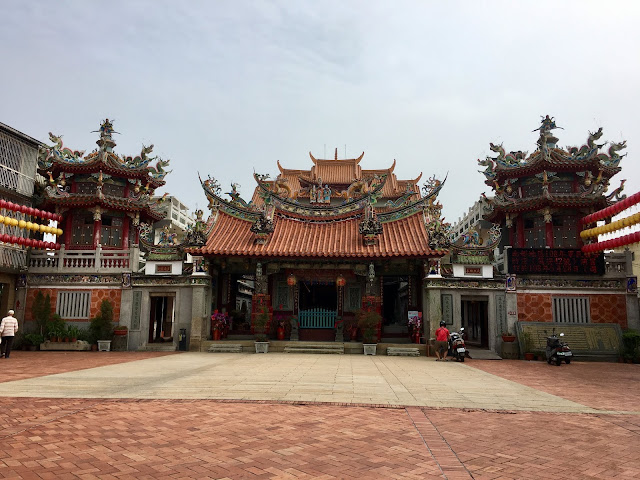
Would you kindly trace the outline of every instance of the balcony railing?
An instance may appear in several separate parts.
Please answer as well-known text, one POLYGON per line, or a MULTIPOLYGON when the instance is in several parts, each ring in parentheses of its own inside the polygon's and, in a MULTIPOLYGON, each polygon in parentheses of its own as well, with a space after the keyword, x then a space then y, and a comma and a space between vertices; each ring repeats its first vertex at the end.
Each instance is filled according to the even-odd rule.
POLYGON ((33 250, 30 255, 28 264, 29 272, 38 273, 55 273, 59 272, 88 273, 112 273, 129 272, 136 269, 140 252, 136 247, 128 250, 104 250, 99 246, 94 250, 65 250, 63 246, 59 251, 49 251, 33 250))
POLYGON ((13 269, 16 271, 26 270, 27 262, 27 252, 26 250, 6 245, 2 245, 0 248, 0 267, 7 269, 13 269))

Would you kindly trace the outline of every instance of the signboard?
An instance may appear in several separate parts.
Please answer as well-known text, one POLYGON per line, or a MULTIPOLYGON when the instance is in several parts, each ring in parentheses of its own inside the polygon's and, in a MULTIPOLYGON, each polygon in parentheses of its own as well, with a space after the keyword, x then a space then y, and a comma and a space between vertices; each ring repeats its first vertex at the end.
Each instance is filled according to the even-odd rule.
POLYGON ((482 275, 482 267, 473 267, 465 266, 464 269, 464 274, 467 275, 482 275))
POLYGON ((508 260, 508 273, 515 274, 540 274, 563 275, 603 275, 605 270, 604 253, 585 253, 578 249, 539 249, 511 248, 507 250, 508 260))
POLYGON ((453 299, 451 294, 442 294, 441 296, 442 314, 442 318, 448 326, 453 324, 453 299))

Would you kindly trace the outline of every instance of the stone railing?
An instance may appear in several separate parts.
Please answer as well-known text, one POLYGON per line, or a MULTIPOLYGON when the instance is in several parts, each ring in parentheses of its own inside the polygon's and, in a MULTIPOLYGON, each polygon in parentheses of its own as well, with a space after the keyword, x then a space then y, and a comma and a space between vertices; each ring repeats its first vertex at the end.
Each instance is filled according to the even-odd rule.
POLYGON ((4 269, 9 269, 17 271, 21 271, 26 270, 27 264, 27 253, 26 249, 16 248, 12 246, 2 245, 0 248, 0 267, 4 269))
POLYGON ((32 250, 29 257, 28 266, 29 272, 36 273, 65 273, 69 272, 78 273, 110 273, 129 272, 137 266, 139 255, 138 247, 133 247, 127 250, 104 250, 99 246, 94 250, 65 250, 63 246, 59 251, 32 250))

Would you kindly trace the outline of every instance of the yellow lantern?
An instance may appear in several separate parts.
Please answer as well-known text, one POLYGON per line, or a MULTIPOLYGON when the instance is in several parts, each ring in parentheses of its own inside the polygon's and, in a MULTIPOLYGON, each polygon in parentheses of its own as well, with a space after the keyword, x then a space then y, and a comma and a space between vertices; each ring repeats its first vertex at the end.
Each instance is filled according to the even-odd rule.
POLYGON ((26 226, 26 222, 24 220, 20 220, 18 223, 19 228, 24 229, 26 226))
POLYGON ((27 221, 25 225, 25 228, 28 230, 32 230, 33 223, 29 221, 27 221))
POLYGON ((39 230, 41 233, 45 232, 46 226, 47 225, 40 224, 39 226, 39 230))
POLYGON ((5 217, 1 215, 0 216, 0 223, 4 223, 4 221, 5 217))
POLYGON ((17 219, 13 218, 10 220, 10 224, 13 226, 17 226, 18 224, 19 223, 17 219))
POLYGON ((34 232, 39 230, 39 224, 35 223, 32 223, 31 228, 32 232, 33 230, 34 232))
POLYGON ((58 228, 56 233, 58 234, 56 235, 61 235, 63 234, 63 230, 59 228, 58 228))
POLYGON ((11 219, 12 221, 11 217, 5 216, 3 222, 7 226, 11 224, 11 219))

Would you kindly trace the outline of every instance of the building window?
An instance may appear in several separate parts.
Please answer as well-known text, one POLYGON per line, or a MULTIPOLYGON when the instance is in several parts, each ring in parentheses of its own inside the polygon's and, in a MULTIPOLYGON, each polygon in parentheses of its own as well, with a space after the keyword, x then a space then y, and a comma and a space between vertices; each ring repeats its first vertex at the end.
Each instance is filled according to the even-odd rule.
POLYGON ((122 244, 122 239, 123 219, 118 217, 102 216, 101 239, 101 243, 103 246, 120 247, 122 244))
POLYGON ((553 321, 559 323, 582 324, 589 323, 591 322, 590 311, 590 301, 589 297, 552 297, 553 321))
POLYGON ((543 217, 536 217, 534 218, 524 218, 524 228, 525 244, 526 248, 546 248, 545 231, 545 225, 543 217))
POLYGON ((355 312, 361 308, 362 304, 362 298, 360 286, 348 286, 346 290, 347 296, 346 295, 344 310, 348 312, 355 312))
POLYGON ((577 232, 578 221, 576 216, 566 216, 554 215, 553 220, 553 225, 554 247, 557 248, 577 248, 578 230, 577 232))
POLYGON ((92 182, 78 182, 76 185, 76 192, 82 194, 95 194, 96 192, 96 183, 92 182))
POLYGON ((90 315, 91 295, 91 291, 60 291, 58 293, 56 305, 56 313, 64 319, 88 319, 90 315))
POLYGON ((540 196, 542 193, 542 185, 540 184, 531 184, 529 185, 523 185, 521 189, 523 198, 535 196, 540 196))
POLYGON ((293 310, 291 288, 285 281, 278 281, 275 286, 276 292, 275 298, 276 300, 275 305, 278 309, 287 310, 293 310))
POLYGON ((105 195, 107 195, 117 197, 123 197, 124 195, 124 187, 123 185, 111 184, 104 184, 102 190, 105 195))
POLYGON ((72 221, 72 235, 71 244, 81 246, 92 245, 93 243, 94 222, 92 216, 84 216, 74 217, 72 221))

